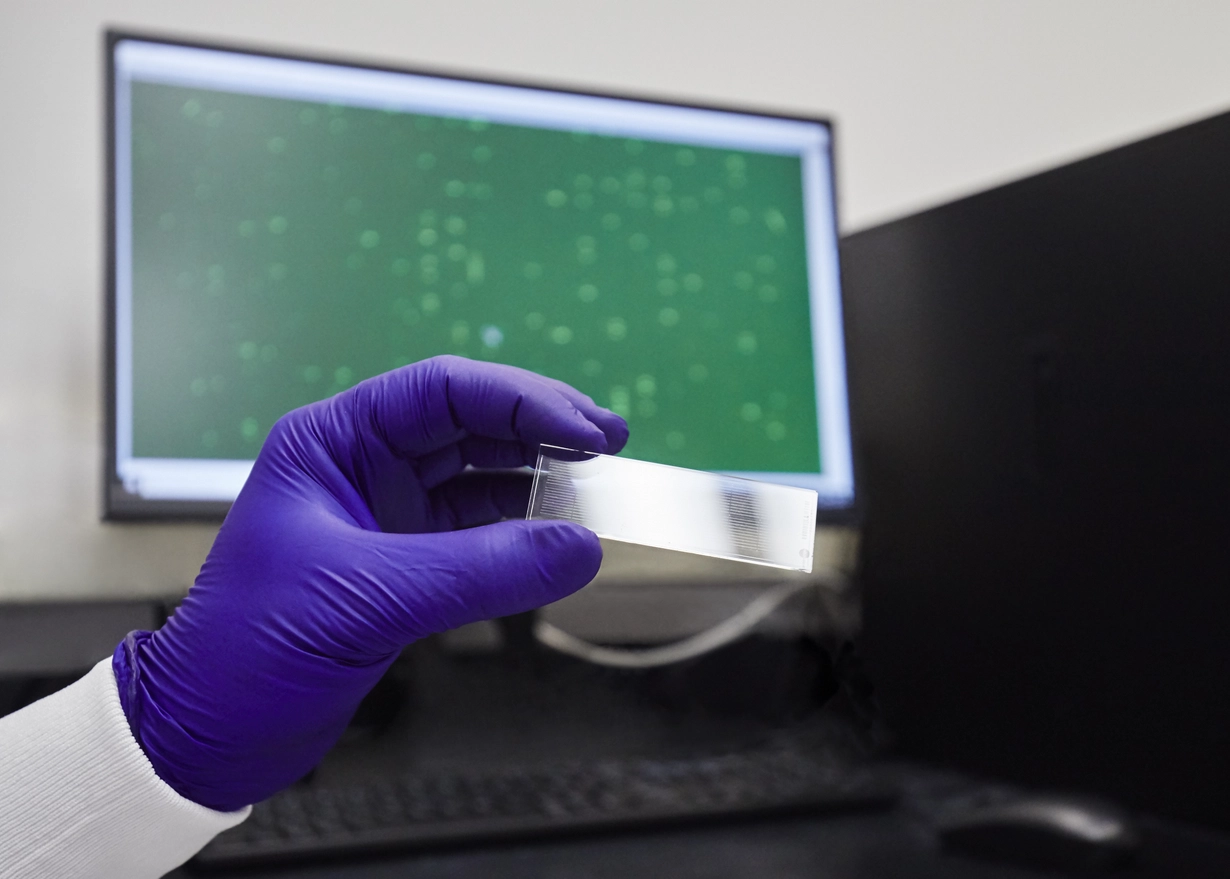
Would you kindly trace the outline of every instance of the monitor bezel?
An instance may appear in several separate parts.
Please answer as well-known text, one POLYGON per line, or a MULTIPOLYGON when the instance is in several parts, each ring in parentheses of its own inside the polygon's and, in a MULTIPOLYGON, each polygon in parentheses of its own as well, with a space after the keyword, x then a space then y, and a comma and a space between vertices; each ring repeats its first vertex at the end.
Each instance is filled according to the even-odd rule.
POLYGON ((189 38, 120 28, 104 29, 104 214, 104 389, 104 411, 102 519, 120 521, 222 521, 232 505, 227 501, 149 499, 126 491, 117 469, 117 388, 116 143, 116 73, 115 54, 119 43, 129 40, 347 67, 357 69, 435 77, 470 83, 511 86, 566 94, 634 101, 661 106, 708 110, 811 123, 826 127, 829 137, 831 203, 838 304, 841 313, 842 359, 847 375, 846 415, 850 440, 852 490, 850 500, 829 506, 821 500, 817 512, 817 525, 847 525, 857 523, 861 507, 857 435, 848 398, 847 316, 841 289, 839 199, 836 163, 835 125, 832 118, 801 113, 787 113, 735 105, 670 99, 631 92, 569 87, 543 81, 503 77, 494 78, 431 67, 384 64, 322 53, 284 51, 222 40, 189 38))

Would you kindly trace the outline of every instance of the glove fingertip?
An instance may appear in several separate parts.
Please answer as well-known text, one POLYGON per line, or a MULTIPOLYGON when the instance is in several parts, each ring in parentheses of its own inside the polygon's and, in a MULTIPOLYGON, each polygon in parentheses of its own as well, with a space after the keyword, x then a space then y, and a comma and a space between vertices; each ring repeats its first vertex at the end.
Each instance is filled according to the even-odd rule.
POLYGON ((561 597, 577 590, 592 580, 599 570, 603 555, 601 543, 593 531, 574 523, 561 521, 531 521, 524 523, 532 542, 540 575, 544 584, 553 592, 558 591, 561 597))

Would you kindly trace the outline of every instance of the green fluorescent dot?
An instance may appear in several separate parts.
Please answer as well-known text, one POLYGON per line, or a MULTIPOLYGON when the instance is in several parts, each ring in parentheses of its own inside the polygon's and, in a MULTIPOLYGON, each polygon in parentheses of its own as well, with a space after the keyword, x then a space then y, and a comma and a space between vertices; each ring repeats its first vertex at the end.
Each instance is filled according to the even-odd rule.
POLYGON ((456 321, 451 328, 451 336, 452 342, 456 345, 463 345, 469 340, 470 330, 468 323, 464 321, 456 321))
POLYGON ((672 431, 667 433, 665 438, 668 448, 675 451, 681 450, 685 446, 686 442, 684 434, 678 431, 672 431))
POLYGON ((660 194, 664 194, 670 192, 673 184, 670 178, 663 175, 654 178, 651 185, 654 191, 660 194))
POLYGON ((702 364, 693 364, 688 369, 688 376, 691 381, 698 383, 705 381, 709 374, 707 367, 702 364))
POLYGON ((690 149, 679 149, 676 153, 675 158, 677 163, 681 166, 691 166, 695 164, 696 157, 694 151, 690 149))
POLYGON ((429 315, 437 313, 441 306, 441 300, 438 294, 430 292, 423 295, 420 305, 424 313, 429 315))
POLYGON ((578 250, 593 250, 596 246, 596 240, 593 236, 584 235, 576 239, 576 246, 578 250))
POLYGON ((554 207, 562 207, 568 202, 568 196, 564 191, 559 189, 554 189, 547 192, 545 198, 547 205, 554 207))
POLYGON ((540 313, 536 312, 530 312, 525 317, 524 322, 527 328, 532 331, 540 330, 544 326, 545 320, 544 316, 540 313))
POLYGON ((671 198, 664 196, 660 196, 654 200, 653 207, 654 212, 660 216, 666 216, 673 212, 674 208, 674 203, 671 198))
POLYGON ((558 326, 551 329, 549 335, 550 340, 556 344, 562 345, 570 343, 573 338, 573 332, 568 326, 558 326))
POLYGON ((602 217, 601 222, 602 227, 608 231, 615 231, 619 229, 621 225, 621 219, 619 215, 614 213, 607 213, 602 217))
POLYGON ((747 422, 754 422, 759 420, 762 414, 761 408, 757 403, 751 402, 747 402, 742 405, 740 409, 740 417, 747 422))
POLYGON ((585 191, 591 189, 593 186, 593 178, 586 174, 579 174, 574 179, 574 188, 579 191, 585 191))
POLYGON ((787 432, 785 427, 781 422, 775 421, 771 421, 765 426, 766 434, 770 440, 776 442, 783 440, 787 432))
POLYGON ((259 426, 257 420, 253 417, 249 416, 242 420, 240 426, 240 431, 243 438, 248 441, 255 439, 259 431, 259 426))
POLYGON ((339 366, 334 372, 334 380, 337 385, 344 387, 348 387, 352 381, 353 377, 353 370, 347 366, 339 366))
POLYGON ((282 216, 274 216, 269 220, 268 227, 270 232, 274 234, 282 234, 288 229, 288 222, 286 218, 282 216))
POLYGON ((254 341, 246 341, 240 344, 238 351, 240 358, 246 360, 251 360, 257 357, 259 350, 259 346, 254 341))
POLYGON ((475 251, 471 251, 466 262, 466 279, 468 283, 473 284, 481 283, 484 279, 485 275, 485 266, 484 259, 481 253, 475 251))
POLYGON ((366 249, 372 249, 378 246, 380 242, 380 236, 378 232, 374 230, 365 230, 359 237, 359 242, 362 247, 366 249))
POLYGON ((618 192, 621 187, 620 181, 616 178, 612 176, 608 176, 603 179, 599 185, 600 190, 606 194, 614 194, 618 192))
POLYGON ((639 189, 644 188, 647 182, 647 178, 643 171, 639 169, 633 169, 626 174, 625 185, 631 189, 639 189))
POLYGON ((673 308, 663 308, 659 313, 659 322, 665 327, 672 327, 678 324, 680 317, 679 311, 673 308))
POLYGON ((599 290, 594 284, 583 284, 578 289, 578 297, 584 302, 595 302, 599 295, 599 290))
POLYGON ((287 147, 287 142, 285 138, 279 137, 273 137, 268 140, 266 146, 268 151, 272 154, 279 155, 285 152, 287 147))
POLYGON ((498 349, 504 340, 503 332, 497 327, 493 325, 488 325, 480 328, 480 337, 484 345, 490 349, 498 349))
POLYGON ((488 129, 491 123, 488 120, 480 118, 473 118, 468 121, 467 126, 471 132, 482 132, 488 129))
POLYGON ((766 225, 771 232, 778 235, 783 234, 787 228, 787 224, 784 216, 780 210, 774 209, 770 209, 764 212, 764 218, 766 225))
POLYGON ((581 371, 587 376, 593 378, 601 374, 603 368, 601 362, 595 359, 586 359, 581 365, 581 371))
POLYGON ((444 189, 446 195, 453 198, 457 198, 463 196, 466 191, 466 186, 462 181, 454 179, 447 182, 444 189))
POLYGON ((635 388, 638 395, 644 397, 652 397, 656 391, 656 380, 652 375, 644 374, 637 378, 635 384, 635 388))
POLYGON ((464 260, 467 254, 467 249, 464 245, 457 243, 450 245, 447 251, 448 258, 453 261, 458 262, 464 260))
POLYGON ((309 365, 304 368, 303 373, 304 382, 311 384, 320 380, 323 373, 322 369, 317 365, 309 365))
POLYGON ((634 251, 643 251, 647 249, 650 243, 648 237, 642 233, 636 233, 628 238, 629 247, 634 251))
POLYGON ((467 225, 463 217, 453 215, 447 218, 444 225, 447 232, 451 235, 457 236, 462 234, 466 231, 467 225))
POLYGON ((736 347, 742 353, 749 355, 756 353, 758 345, 756 335, 749 331, 744 331, 737 336, 736 341, 736 347))
POLYGON ((422 153, 417 157, 416 162, 418 168, 425 171, 433 169, 438 161, 432 153, 422 153))
POLYGON ((700 275, 693 273, 689 273, 683 277, 683 286, 686 291, 694 293, 700 291, 703 286, 703 280, 700 275))
POLYGON ((677 267, 677 263, 674 257, 667 253, 660 254, 656 261, 656 266, 658 271, 663 274, 673 274, 677 267))
POLYGON ((673 278, 661 278, 657 283, 657 287, 660 293, 665 296, 672 296, 678 291, 678 284, 673 278))
POLYGON ((434 229, 428 228, 420 230, 418 237, 418 242, 423 246, 428 247, 434 245, 438 239, 438 234, 434 229))
POLYGON ((612 317, 606 323, 606 332, 609 338, 613 341, 620 341, 627 337, 627 325, 624 319, 617 317, 612 317))
POLYGON ((766 284, 761 286, 758 291, 758 296, 761 301, 767 303, 775 302, 778 298, 778 291, 775 286, 766 284))
POLYGON ((609 399, 608 408, 625 418, 631 417, 631 400, 627 387, 620 385, 612 386, 609 392, 609 399))
POLYGON ((190 99, 183 104, 181 108, 181 114, 187 118, 194 118, 200 114, 202 108, 198 100, 190 99))
POLYGON ((740 174, 745 170, 746 162, 743 156, 738 154, 730 154, 725 161, 725 166, 728 172, 734 174, 740 174))
POLYGON ((541 278, 543 274, 543 268, 541 264, 534 262, 525 263, 523 270, 524 277, 530 280, 535 280, 541 278))
POLYGON ((475 148, 472 152, 472 157, 475 162, 479 164, 484 164, 492 159, 492 151, 490 147, 483 145, 475 148))
POLYGON ((267 270, 270 278, 276 281, 284 280, 288 275, 288 268, 285 264, 279 263, 272 263, 267 270))

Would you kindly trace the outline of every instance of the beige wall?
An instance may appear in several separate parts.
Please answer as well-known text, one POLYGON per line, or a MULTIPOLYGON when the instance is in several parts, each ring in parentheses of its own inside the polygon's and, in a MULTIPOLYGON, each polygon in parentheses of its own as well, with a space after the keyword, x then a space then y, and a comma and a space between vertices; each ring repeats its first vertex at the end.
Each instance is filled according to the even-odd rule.
POLYGON ((159 593, 186 587, 213 537, 211 527, 104 525, 98 522, 101 275, 101 28, 108 24, 377 60, 825 114, 837 119, 843 226, 854 229, 1230 107, 1230 3, 1216 2, 1141 3, 1122 0, 958 0, 871 2, 583 0, 440 0, 350 0, 346 3, 124 0, 0 0, 0 598, 58 595, 159 593))

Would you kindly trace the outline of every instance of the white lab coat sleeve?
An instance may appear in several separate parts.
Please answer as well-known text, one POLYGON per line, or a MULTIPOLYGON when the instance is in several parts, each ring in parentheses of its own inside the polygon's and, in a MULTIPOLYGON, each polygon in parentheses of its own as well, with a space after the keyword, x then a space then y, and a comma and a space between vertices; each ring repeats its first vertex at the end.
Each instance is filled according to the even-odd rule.
POLYGON ((109 657, 68 687, 0 720, 0 875, 5 879, 90 877, 94 879, 154 879, 182 864, 218 833, 243 821, 251 808, 229 813, 217 812, 185 799, 160 779, 133 736, 120 703, 109 657))

